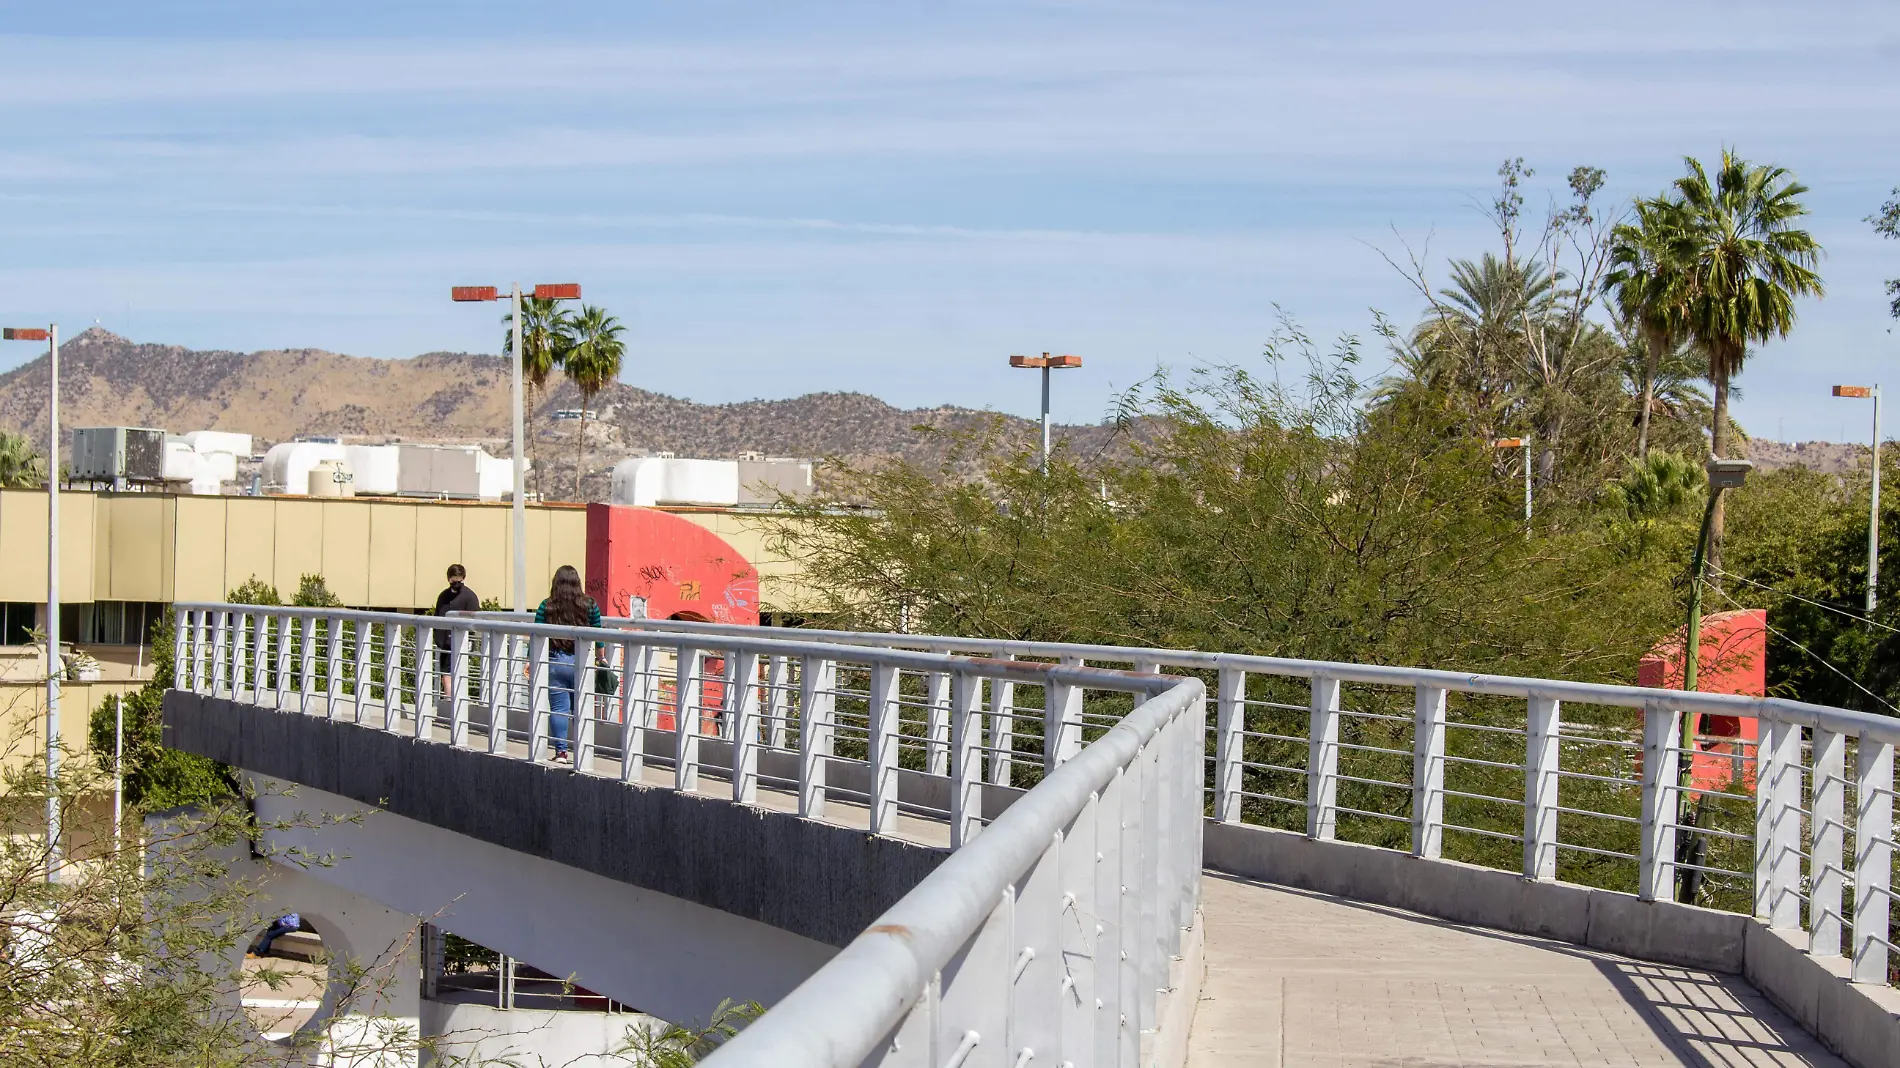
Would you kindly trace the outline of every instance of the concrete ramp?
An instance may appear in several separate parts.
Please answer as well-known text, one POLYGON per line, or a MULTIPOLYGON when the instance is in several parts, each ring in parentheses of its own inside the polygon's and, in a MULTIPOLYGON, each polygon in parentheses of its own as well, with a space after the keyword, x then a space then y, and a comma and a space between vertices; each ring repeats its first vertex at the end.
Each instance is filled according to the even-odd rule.
POLYGON ((1382 1068, 1395 1065, 1682 1066, 1713 1068, 1736 1066, 1847 1068, 1846 1064, 1741 977, 1636 960, 1563 942, 1458 924, 1385 907, 1210 873, 1203 886, 1207 973, 1190 1038, 1189 1068, 1382 1068))

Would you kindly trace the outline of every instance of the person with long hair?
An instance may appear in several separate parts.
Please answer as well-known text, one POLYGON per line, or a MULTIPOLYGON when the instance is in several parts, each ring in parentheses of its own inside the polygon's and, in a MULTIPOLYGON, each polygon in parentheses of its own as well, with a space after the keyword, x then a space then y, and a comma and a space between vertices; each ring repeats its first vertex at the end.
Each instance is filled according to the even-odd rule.
MULTIPOLYGON (((549 681, 550 733, 553 743, 553 762, 570 763, 569 741, 572 713, 577 695, 576 687, 575 642, 567 639, 554 639, 549 642, 549 681)), ((579 571, 571 565, 563 565, 554 572, 549 595, 536 610, 535 623, 565 626, 601 627, 602 615, 596 602, 586 594, 579 571)))

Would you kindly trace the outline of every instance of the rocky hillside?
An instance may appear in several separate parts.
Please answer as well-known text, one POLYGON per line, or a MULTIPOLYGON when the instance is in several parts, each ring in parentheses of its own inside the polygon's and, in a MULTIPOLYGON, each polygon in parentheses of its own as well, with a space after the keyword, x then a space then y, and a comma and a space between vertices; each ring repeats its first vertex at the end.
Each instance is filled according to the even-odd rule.
POLYGON ((1764 439, 1753 439, 1748 442, 1749 457, 1759 470, 1770 471, 1787 466, 1804 466, 1823 473, 1840 474, 1859 469, 1865 475, 1867 468, 1868 448, 1863 445, 1813 441, 1809 442, 1787 443, 1764 439))
MULTIPOLYGON (((199 428, 252 433, 261 447, 305 434, 379 440, 479 441, 505 453, 509 424, 507 364, 494 356, 434 352, 403 361, 359 358, 310 349, 235 353, 136 343, 94 327, 61 346, 62 424, 155 426, 178 433, 199 428)), ((901 410, 863 393, 820 393, 784 400, 705 405, 616 383, 594 400, 602 419, 588 430, 585 497, 597 499, 605 493, 605 471, 625 456, 670 451, 680 456, 733 457, 748 452, 807 458, 901 456, 928 462, 940 458, 948 445, 941 433, 980 426, 994 415, 960 407, 901 410)), ((578 422, 552 419, 554 411, 579 406, 576 391, 557 375, 535 407, 535 453, 548 478, 547 497, 572 499, 578 422)), ((47 367, 44 356, 0 377, 0 428, 44 434, 47 367)), ((1112 436, 1104 426, 1079 426, 1060 429, 1078 447, 1094 452, 1112 436)), ((1033 439, 1033 422, 1006 418, 1007 432, 1033 439)))

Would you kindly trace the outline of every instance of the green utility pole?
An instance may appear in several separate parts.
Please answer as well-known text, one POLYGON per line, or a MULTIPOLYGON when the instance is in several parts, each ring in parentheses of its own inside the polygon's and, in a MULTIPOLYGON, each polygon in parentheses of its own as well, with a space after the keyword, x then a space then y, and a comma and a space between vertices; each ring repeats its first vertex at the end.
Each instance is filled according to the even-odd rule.
MULTIPOLYGON (((1746 459, 1711 458, 1707 465, 1709 480, 1709 495, 1692 564, 1692 580, 1684 647, 1683 691, 1698 691, 1703 594, 1714 515, 1724 489, 1741 487, 1753 465, 1746 459)), ((1699 825, 1701 795, 1690 794, 1699 713, 1683 712, 1681 724, 1678 769, 1678 826, 1692 828, 1699 825)), ((1702 855, 1702 836, 1694 835, 1678 842, 1678 901, 1693 904, 1700 881, 1700 871, 1680 866, 1683 862, 1696 863, 1702 855)))

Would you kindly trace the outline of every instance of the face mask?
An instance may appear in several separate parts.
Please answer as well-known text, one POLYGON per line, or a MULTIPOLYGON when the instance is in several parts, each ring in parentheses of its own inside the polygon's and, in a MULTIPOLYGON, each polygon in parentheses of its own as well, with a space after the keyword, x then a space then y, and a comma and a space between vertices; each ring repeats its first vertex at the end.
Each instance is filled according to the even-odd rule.
POLYGON ((459 592, 463 586, 463 580, 459 579, 453 579, 448 583, 451 589, 459 592))

